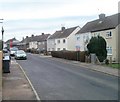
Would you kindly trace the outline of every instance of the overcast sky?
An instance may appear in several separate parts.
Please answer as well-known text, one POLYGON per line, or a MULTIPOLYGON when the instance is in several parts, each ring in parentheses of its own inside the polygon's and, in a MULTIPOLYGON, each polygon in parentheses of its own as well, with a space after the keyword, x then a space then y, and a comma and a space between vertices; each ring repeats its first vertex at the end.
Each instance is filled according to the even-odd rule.
MULTIPOLYGON (((32 34, 36 35, 40 35, 42 33, 48 33, 53 34, 56 30, 60 30, 62 26, 65 26, 67 28, 78 26, 82 27, 83 25, 89 21, 96 19, 98 19, 98 15, 101 13, 105 13, 106 15, 107 16, 115 14, 118 12, 118 4, 119 0, 0 0, 0 19, 3 18, 3 23, 4 24, 0 23, 0 27, 3 26, 5 31, 4 34, 4 41, 5 41, 11 38, 16 37, 16 39, 21 40, 22 40, 22 37, 31 36, 32 34)), ((0 40, 1 38, 1 33, 0 35, 0 40)))

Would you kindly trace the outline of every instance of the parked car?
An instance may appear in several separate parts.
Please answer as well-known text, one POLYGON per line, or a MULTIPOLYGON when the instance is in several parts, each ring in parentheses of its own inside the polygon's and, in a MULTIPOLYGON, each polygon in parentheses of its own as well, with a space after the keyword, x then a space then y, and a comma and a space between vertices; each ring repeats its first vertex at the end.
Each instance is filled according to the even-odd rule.
POLYGON ((15 52, 15 59, 25 59, 26 61, 27 57, 26 53, 22 50, 19 50, 15 52))
POLYGON ((14 47, 10 48, 10 54, 11 56, 15 56, 15 52, 19 49, 17 47, 14 47))

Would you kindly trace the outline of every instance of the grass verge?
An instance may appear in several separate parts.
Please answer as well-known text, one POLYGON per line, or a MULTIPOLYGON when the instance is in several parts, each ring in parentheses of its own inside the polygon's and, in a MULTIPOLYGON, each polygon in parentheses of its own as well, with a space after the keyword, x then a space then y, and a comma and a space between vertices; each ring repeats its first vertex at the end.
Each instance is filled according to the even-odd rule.
POLYGON ((110 64, 106 65, 106 66, 118 69, 120 69, 120 64, 110 64))

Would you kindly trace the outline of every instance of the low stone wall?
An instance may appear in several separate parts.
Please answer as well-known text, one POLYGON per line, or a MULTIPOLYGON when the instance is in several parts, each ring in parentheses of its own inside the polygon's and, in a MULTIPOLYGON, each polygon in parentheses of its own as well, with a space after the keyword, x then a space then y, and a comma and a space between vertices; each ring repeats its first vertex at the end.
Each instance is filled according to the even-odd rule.
POLYGON ((0 51, 0 101, 2 101, 2 51, 0 51))

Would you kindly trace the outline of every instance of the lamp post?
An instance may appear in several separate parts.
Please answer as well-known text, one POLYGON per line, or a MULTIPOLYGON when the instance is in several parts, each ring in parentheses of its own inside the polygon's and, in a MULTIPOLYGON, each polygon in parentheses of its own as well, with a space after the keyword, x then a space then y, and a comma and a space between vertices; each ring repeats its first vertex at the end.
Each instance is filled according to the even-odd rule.
MULTIPOLYGON (((4 30, 2 26, 2 28, 2 51, 3 49, 3 38, 4 30)), ((0 20, 4 20, 5 19, 0 19, 0 20)), ((4 22, 0 22, 1 23, 2 23, 4 22)))
POLYGON ((4 30, 2 26, 2 51, 3 49, 3 43, 4 45, 3 41, 3 38, 4 30))

